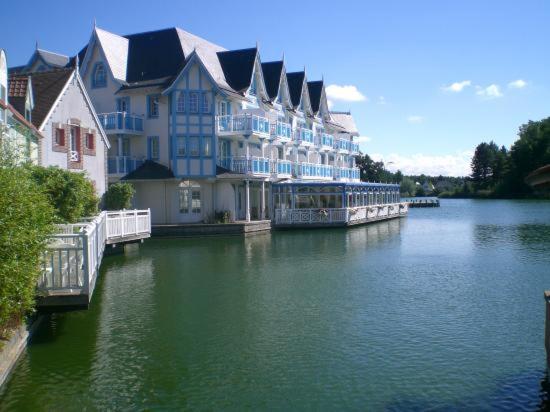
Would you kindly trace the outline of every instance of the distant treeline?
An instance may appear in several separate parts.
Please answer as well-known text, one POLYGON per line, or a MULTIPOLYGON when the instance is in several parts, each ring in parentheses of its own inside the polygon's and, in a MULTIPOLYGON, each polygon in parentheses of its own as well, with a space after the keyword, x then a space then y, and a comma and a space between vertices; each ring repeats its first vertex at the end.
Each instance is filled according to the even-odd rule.
POLYGON ((361 180, 366 181, 379 181, 400 183, 402 196, 414 196, 437 195, 441 197, 450 197, 511 198, 532 197, 536 195, 525 182, 525 177, 534 170, 550 163, 550 117, 539 121, 530 121, 519 128, 518 139, 508 150, 504 145, 500 147, 492 141, 480 143, 476 148, 471 163, 471 175, 466 177, 429 176, 424 175, 414 176, 405 176, 399 171, 393 173, 387 170, 383 162, 375 162, 366 154, 357 160, 357 164, 361 171, 361 180))

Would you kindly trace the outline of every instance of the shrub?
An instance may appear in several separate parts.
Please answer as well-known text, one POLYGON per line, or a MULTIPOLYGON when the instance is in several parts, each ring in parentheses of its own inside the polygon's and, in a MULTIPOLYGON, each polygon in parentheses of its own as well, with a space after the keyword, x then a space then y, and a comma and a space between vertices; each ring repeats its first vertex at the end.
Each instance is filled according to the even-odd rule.
POLYGON ((45 192, 54 208, 56 217, 59 222, 75 222, 83 217, 91 216, 97 214, 99 200, 95 192, 94 186, 84 173, 78 173, 51 166, 46 168, 37 166, 27 166, 30 171, 32 177, 39 186, 43 192, 45 192))
POLYGON ((124 182, 119 182, 109 186, 104 198, 105 204, 105 208, 108 210, 114 210, 127 209, 131 207, 131 201, 135 193, 135 189, 131 184, 124 182))
POLYGON ((6 338, 10 329, 18 324, 24 315, 33 308, 37 278, 40 273, 40 264, 47 237, 53 230, 54 210, 46 196, 33 178, 29 169, 20 167, 4 167, 0 166, 0 283, 0 337, 6 338))
POLYGON ((230 211, 226 210, 224 211, 219 211, 215 212, 215 222, 218 223, 230 223, 231 219, 231 215, 230 211))

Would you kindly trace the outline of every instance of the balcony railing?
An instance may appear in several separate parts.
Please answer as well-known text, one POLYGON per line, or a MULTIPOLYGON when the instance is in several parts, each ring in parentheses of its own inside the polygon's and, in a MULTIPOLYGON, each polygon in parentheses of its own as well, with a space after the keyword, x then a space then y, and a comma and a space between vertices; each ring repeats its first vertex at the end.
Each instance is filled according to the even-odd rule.
POLYGON ((334 148, 339 151, 350 151, 351 146, 351 142, 349 140, 341 139, 335 139, 334 144, 334 148))
POLYGON ((216 116, 217 130, 219 134, 229 135, 234 134, 241 134, 248 135, 255 134, 261 137, 267 137, 270 133, 270 124, 267 118, 255 115, 247 114, 241 114, 237 115, 216 116))
POLYGON ((113 156, 108 158, 108 173, 115 175, 125 175, 133 171, 143 164, 144 160, 135 158, 128 156, 113 156))
POLYGON ((355 154, 359 153, 359 145, 356 143, 351 142, 351 147, 350 149, 351 153, 355 154))
POLYGON ((107 134, 142 134, 143 130, 143 118, 136 115, 131 115, 126 112, 113 112, 111 113, 103 113, 98 115, 100 121, 107 134))
POLYGON ((71 150, 69 153, 69 160, 72 162, 79 162, 79 152, 77 151, 71 150))
POLYGON ((227 169, 237 173, 248 174, 255 174, 270 175, 270 159, 261 157, 247 157, 241 156, 239 157, 229 157, 223 158, 218 160, 218 164, 223 167, 227 169))
POLYGON ((295 163, 295 175, 299 178, 314 178, 329 179, 333 179, 334 175, 334 167, 330 165, 326 165, 310 163, 295 163))
POLYGON ((300 127, 295 128, 295 140, 303 144, 314 144, 314 135, 312 130, 300 127))
POLYGON ((359 180, 360 178, 360 172, 358 168, 335 168, 335 178, 337 179, 354 180, 359 180))
POLYGON ((334 138, 331 134, 322 133, 317 136, 317 144, 322 147, 329 148, 333 148, 334 146, 334 138))
POLYGON ((274 139, 289 141, 292 139, 292 128, 290 124, 285 122, 278 121, 271 124, 271 137, 274 139))
POLYGON ((272 173, 279 175, 286 175, 290 176, 292 173, 292 163, 291 161, 283 160, 277 160, 272 162, 272 173))

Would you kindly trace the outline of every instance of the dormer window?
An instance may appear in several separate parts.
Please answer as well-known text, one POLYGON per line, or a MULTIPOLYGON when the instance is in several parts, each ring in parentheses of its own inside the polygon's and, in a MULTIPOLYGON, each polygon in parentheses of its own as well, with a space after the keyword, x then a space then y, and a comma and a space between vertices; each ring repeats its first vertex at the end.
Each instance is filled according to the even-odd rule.
POLYGON ((94 68, 92 81, 92 85, 95 89, 96 88, 106 87, 107 83, 107 74, 105 66, 103 63, 97 63, 94 68))

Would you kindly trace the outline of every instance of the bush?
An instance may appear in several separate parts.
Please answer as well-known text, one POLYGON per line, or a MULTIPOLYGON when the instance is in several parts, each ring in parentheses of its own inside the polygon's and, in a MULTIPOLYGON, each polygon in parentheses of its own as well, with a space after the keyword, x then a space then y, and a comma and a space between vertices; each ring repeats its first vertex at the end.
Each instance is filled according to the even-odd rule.
POLYGON ((10 329, 19 324, 22 318, 33 308, 36 284, 40 271, 40 263, 45 246, 47 236, 52 233, 55 214, 47 196, 43 193, 27 168, 15 167, 4 167, 0 166, 0 186, 1 190, 0 203, 0 337, 6 338, 10 329))
POLYGON ((119 182, 109 186, 104 198, 105 202, 105 206, 106 210, 114 210, 127 209, 131 207, 131 202, 133 197, 135 193, 135 190, 131 184, 124 182, 119 182))
POLYGON ((83 217, 93 216, 97 213, 99 200, 96 194, 95 189, 91 181, 87 179, 85 174, 74 172, 51 166, 46 168, 37 166, 27 166, 30 172, 32 177, 39 186, 43 192, 45 192, 54 208, 57 221, 62 222, 75 222, 83 217))
POLYGON ((230 223, 231 219, 231 215, 230 211, 226 210, 224 211, 219 211, 215 212, 215 222, 218 223, 230 223))

